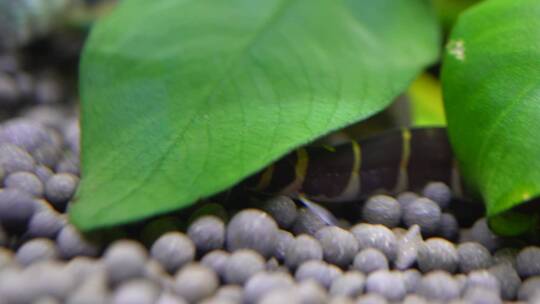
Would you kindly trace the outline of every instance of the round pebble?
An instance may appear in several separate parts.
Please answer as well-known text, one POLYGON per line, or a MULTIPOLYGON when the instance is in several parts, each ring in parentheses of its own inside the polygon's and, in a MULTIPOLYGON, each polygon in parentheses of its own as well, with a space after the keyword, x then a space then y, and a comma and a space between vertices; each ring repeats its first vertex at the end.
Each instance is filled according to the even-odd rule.
POLYGON ((360 272, 354 271, 348 271, 341 276, 335 279, 332 284, 329 290, 330 295, 335 296, 355 297, 361 294, 363 291, 366 279, 364 275, 360 272))
POLYGON ((118 240, 109 246, 104 253, 103 259, 110 281, 114 284, 118 284, 124 281, 131 279, 142 277, 144 272, 146 262, 148 258, 146 249, 139 243, 131 240, 118 240))
POLYGON ((504 264, 498 264, 490 268, 489 271, 499 282, 501 293, 502 298, 506 300, 513 300, 516 296, 518 289, 521 284, 521 280, 515 269, 509 264, 502 263, 504 264))
POLYGON ((437 270, 428 273, 421 279, 416 289, 416 293, 425 298, 429 301, 448 301, 459 298, 460 294, 460 289, 458 284, 452 277, 449 273, 441 270, 437 270))
POLYGON ((457 237, 459 233, 459 225, 454 215, 450 213, 443 213, 440 219, 438 235, 448 240, 456 240, 457 237))
POLYGON ((464 273, 468 273, 471 271, 479 269, 486 269, 491 266, 492 260, 491 254, 485 247, 478 243, 472 242, 466 242, 458 245, 457 250, 459 258, 459 270, 464 273))
POLYGON ((411 203, 413 203, 416 199, 420 198, 419 197, 416 193, 407 191, 401 193, 397 196, 397 200, 401 207, 402 213, 409 207, 411 203))
POLYGON ((241 286, 235 285, 224 285, 219 288, 215 294, 215 297, 218 298, 228 300, 234 303, 241 303, 243 298, 243 289, 241 286))
POLYGON ((292 228, 293 233, 296 235, 303 234, 314 235, 320 229, 328 225, 323 219, 313 212, 305 208, 300 208, 297 216, 292 228))
POLYGON ((40 261, 51 260, 58 258, 59 254, 57 249, 55 243, 49 239, 41 238, 36 238, 30 240, 26 242, 18 249, 15 257, 17 262, 25 266, 35 263, 40 261))
POLYGON ((250 278, 246 283, 244 287, 244 303, 256 303, 260 299, 267 293, 277 289, 285 289, 294 287, 294 281, 290 274, 283 273, 277 272, 273 273, 263 272, 259 272, 250 278))
POLYGON ((476 288, 468 289, 463 296, 463 301, 464 299, 467 303, 474 304, 502 304, 502 300, 497 292, 489 289, 478 287, 476 288))
POLYGON ((328 300, 328 304, 354 304, 354 301, 349 297, 343 296, 339 296, 339 295, 337 296, 333 296, 328 300))
POLYGON ((64 173, 71 174, 75 176, 80 176, 80 161, 78 157, 77 156, 69 155, 69 154, 59 161, 55 167, 56 174, 57 173, 64 173))
POLYGON ((159 296, 159 288, 155 284, 150 281, 141 279, 137 279, 126 282, 121 285, 116 289, 112 298, 112 304, 154 304, 159 296))
POLYGON ((305 280, 298 283, 296 287, 296 290, 300 298, 302 303, 311 304, 323 304, 327 303, 328 299, 327 293, 325 289, 321 284, 314 280, 305 280))
POLYGON ((257 273, 265 269, 265 261, 261 255, 254 251, 249 249, 242 249, 236 251, 229 257, 225 266, 224 275, 225 282, 229 284, 237 284, 242 285, 251 277, 257 273))
POLYGON ((358 241, 359 249, 372 248, 378 249, 385 254, 388 260, 393 261, 396 256, 397 244, 397 240, 395 236, 391 230, 386 227, 382 225, 375 225, 362 223, 356 225, 351 228, 352 233, 358 241))
POLYGON ((169 273, 175 273, 180 267, 194 260, 195 254, 195 247, 192 242, 184 233, 173 231, 164 234, 155 241, 150 250, 150 253, 153 259, 157 260, 169 273))
POLYGON ((289 245, 286 251, 285 259, 285 263, 289 268, 294 269, 306 261, 311 260, 321 260, 323 257, 323 251, 321 246, 319 242, 314 238, 308 235, 303 234, 296 237, 294 241, 289 245))
POLYGON ((355 303, 356 304, 387 304, 388 302, 384 297, 378 294, 372 293, 368 294, 365 294, 358 297, 355 303))
POLYGON ((187 233, 195 245, 199 253, 203 254, 212 250, 222 248, 225 240, 225 226, 222 220, 215 216, 202 216, 193 222, 189 227, 187 233))
POLYGON ((273 254, 277 232, 278 230, 276 222, 266 213, 255 209, 248 209, 241 211, 232 218, 228 225, 227 229, 226 240, 228 249, 232 251, 245 248, 257 251, 263 256, 268 257, 273 254))
POLYGON ((72 275, 64 266, 64 264, 57 261, 48 260, 32 264, 23 270, 26 277, 26 286, 32 286, 31 290, 35 295, 46 296, 51 296, 55 298, 62 299, 66 298, 75 287, 75 281, 72 275))
POLYGON ((20 171, 9 174, 5 179, 4 182, 5 187, 18 189, 31 195, 37 197, 41 197, 43 194, 44 188, 42 183, 40 179, 34 174, 29 172, 20 171))
POLYGON ((154 304, 188 304, 183 298, 179 297, 172 293, 168 291, 162 292, 154 304))
POLYGON ((422 191, 423 196, 430 199, 435 202, 439 205, 441 209, 448 207, 452 198, 452 192, 450 188, 444 183, 440 182, 431 182, 426 185, 422 191))
POLYGON ((329 288, 334 280, 340 276, 341 276, 342 272, 340 269, 333 265, 329 265, 323 261, 317 260, 311 260, 307 261, 298 267, 295 274, 295 279, 300 282, 307 280, 314 280, 326 288, 329 288))
POLYGON ((0 272, 0 299, 7 303, 31 303, 36 294, 33 290, 28 290, 27 285, 28 287, 28 282, 26 276, 20 269, 16 268, 10 268, 0 272))
POLYGON ((499 248, 501 243, 501 239, 490 230, 488 226, 485 218, 481 218, 475 222, 471 228, 470 232, 470 236, 472 240, 477 242, 481 244, 485 247, 491 252, 492 252, 499 248))
POLYGON ((533 276, 535 277, 530 277, 523 281, 523 282, 518 291, 517 299, 521 301, 527 301, 537 297, 540 296, 540 276, 533 276))
POLYGON ((35 207, 32 196, 26 193, 16 189, 4 189, 0 191, 0 221, 4 227, 12 230, 19 231, 25 230, 28 222, 34 213, 35 207))
POLYGON ((409 269, 401 273, 402 274, 405 286, 407 293, 413 293, 416 289, 419 283, 422 278, 422 275, 418 270, 414 269, 409 269))
POLYGON ((49 143, 53 140, 51 137, 50 130, 41 124, 22 118, 15 118, 17 119, 12 119, 2 124, 2 128, 0 128, 0 143, 4 144, 7 143, 16 145, 27 151, 31 152, 45 143, 49 143))
POLYGON ((434 270, 444 270, 453 273, 457 268, 459 260, 458 254, 453 243, 441 238, 430 238, 418 247, 418 258, 417 260, 419 269, 423 272, 428 272, 434 270))
POLYGON ((392 197, 385 195, 376 195, 369 198, 364 205, 362 210, 362 214, 363 218, 367 223, 376 224, 380 224, 384 225, 388 227, 393 227, 397 226, 400 222, 401 218, 401 209, 400 205, 397 200, 392 197))
POLYGON ((419 226, 423 235, 434 235, 438 231, 440 222, 441 215, 441 211, 440 206, 431 200, 426 198, 419 198, 410 204, 410 206, 404 210, 403 217, 403 221, 406 226, 410 227, 415 224, 419 226))
POLYGON ((0 168, 3 169, 3 174, 8 174, 19 171, 32 171, 35 165, 35 161, 30 154, 21 148, 12 144, 4 143, 0 145, 0 168))
POLYGON ((298 212, 296 205, 290 197, 281 195, 283 196, 278 196, 266 201, 264 204, 263 209, 271 215, 276 221, 280 228, 285 229, 291 227, 296 219, 298 212))
POLYGON ((42 237, 54 239, 58 234, 61 229, 67 224, 67 219, 59 213, 51 208, 44 208, 44 209, 33 214, 29 221, 28 226, 26 233, 29 237, 42 237))
POLYGON ((347 267, 353 260, 358 250, 358 242, 352 233, 336 226, 328 226, 320 229, 315 235, 315 236, 320 243, 323 252, 324 258, 327 262, 334 264, 341 267, 347 267))
POLYGON ((53 176, 54 173, 47 167, 43 165, 37 165, 34 170, 34 174, 39 178, 42 184, 43 190, 44 192, 44 186, 50 177, 53 176))
POLYGON ((366 282, 366 292, 371 293, 376 293, 381 295, 387 299, 391 301, 399 301, 405 296, 406 292, 406 287, 403 279, 401 273, 392 271, 380 270, 368 275, 366 282))
POLYGON ((281 303, 296 304, 300 304, 301 302, 300 298, 298 294, 295 290, 289 289, 276 289, 266 294, 259 302, 259 304, 274 304, 281 303))
POLYGON ((275 246, 274 255, 279 261, 283 261, 285 260, 287 251, 289 247, 290 246, 294 243, 295 239, 295 237, 289 232, 285 230, 278 230, 278 232, 276 236, 276 242, 275 246))
POLYGON ((41 297, 34 301, 32 304, 60 304, 61 302, 53 297, 47 296, 43 296, 45 297, 41 297))
POLYGON ((83 282, 88 278, 96 274, 101 274, 106 275, 105 265, 101 259, 96 259, 82 256, 80 257, 76 257, 70 260, 66 264, 66 271, 70 272, 76 283, 78 285, 83 282))
POLYGON ((389 270, 389 265, 388 261, 386 257, 382 252, 377 249, 373 248, 367 248, 360 251, 355 257, 353 263, 352 268, 366 274, 379 270, 389 270))
POLYGON ((80 304, 103 303, 109 303, 109 293, 108 289, 106 276, 105 272, 98 272, 91 275, 78 285, 76 289, 71 292, 66 301, 67 304, 80 304))
POLYGON ((495 276, 486 270, 475 270, 468 273, 465 289, 466 290, 474 288, 479 287, 492 290, 498 293, 499 295, 500 291, 500 287, 499 282, 495 276))
POLYGON ((427 304, 428 302, 422 297, 418 295, 414 294, 408 294, 404 299, 402 303, 405 304, 427 304))
POLYGON ((62 156, 62 151, 59 143, 46 143, 35 149, 31 153, 35 160, 37 164, 44 165, 50 167, 55 167, 56 163, 59 161, 62 156))
POLYGON ((191 303, 196 302, 213 295, 219 286, 219 281, 215 273, 209 268, 197 263, 193 263, 185 266, 175 275, 174 284, 174 290, 176 294, 191 303))
POLYGON ((48 179, 45 185, 45 195, 48 201, 52 203, 57 209, 62 210, 65 208, 67 202, 71 199, 75 192, 77 188, 79 182, 78 177, 72 174, 68 173, 57 173, 48 179))
POLYGON ((534 246, 529 246, 522 249, 516 257, 516 269, 519 275, 523 278, 540 275, 540 247, 534 246))
POLYGON ((215 250, 210 252, 203 256, 200 262, 203 265, 211 269, 222 278, 226 277, 225 276, 225 271, 226 267, 230 254, 223 250, 215 250))
POLYGON ((519 252, 519 250, 515 248, 512 248, 509 247, 505 248, 497 249, 493 255, 493 263, 494 265, 501 264, 509 264, 513 266, 514 268, 516 265, 516 258, 519 252))

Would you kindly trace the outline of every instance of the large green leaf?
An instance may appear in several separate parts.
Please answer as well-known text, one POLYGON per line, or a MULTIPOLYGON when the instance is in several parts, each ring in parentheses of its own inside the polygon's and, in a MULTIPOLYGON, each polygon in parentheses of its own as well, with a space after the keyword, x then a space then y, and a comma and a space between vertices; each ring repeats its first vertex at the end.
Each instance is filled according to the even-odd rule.
POLYGON ((439 37, 437 25, 428 2, 420 0, 229 0, 161 0, 157 1, 131 0, 122 2, 116 10, 94 28, 84 50, 81 68, 82 116, 82 180, 75 204, 70 209, 71 220, 80 228, 87 230, 131 221, 187 206, 198 199, 226 189, 292 149, 330 131, 364 118, 382 109, 411 82, 421 69, 437 58, 439 37))
MULTIPOLYGON (((460 17, 448 44, 444 60, 443 75, 444 97, 450 137, 457 156, 461 163, 462 173, 472 188, 482 196, 486 203, 488 215, 492 217, 499 215, 517 205, 540 195, 540 15, 540 0, 488 0, 470 9, 460 17)), ((511 234, 522 232, 527 226, 522 224, 520 229, 501 224, 494 228, 502 233, 511 234)))

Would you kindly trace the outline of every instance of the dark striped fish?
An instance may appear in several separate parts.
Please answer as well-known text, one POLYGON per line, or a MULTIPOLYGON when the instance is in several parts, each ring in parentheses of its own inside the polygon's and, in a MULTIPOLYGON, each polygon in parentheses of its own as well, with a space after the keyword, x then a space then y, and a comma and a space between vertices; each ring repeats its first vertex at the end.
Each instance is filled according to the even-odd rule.
POLYGON ((256 191, 285 194, 295 197, 302 195, 310 199, 321 202, 342 202, 360 200, 373 193, 397 193, 407 190, 419 190, 430 181, 441 181, 451 186, 454 193, 461 195, 461 182, 445 128, 419 128, 392 131, 360 141, 353 141, 333 147, 305 147, 292 152, 250 179, 256 191))

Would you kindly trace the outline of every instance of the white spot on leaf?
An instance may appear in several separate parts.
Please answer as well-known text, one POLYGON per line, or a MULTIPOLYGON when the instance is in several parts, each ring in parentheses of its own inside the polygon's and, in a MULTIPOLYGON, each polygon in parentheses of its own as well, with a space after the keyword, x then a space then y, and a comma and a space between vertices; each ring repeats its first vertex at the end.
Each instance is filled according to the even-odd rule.
POLYGON ((457 40, 450 40, 447 45, 447 49, 450 54, 460 61, 464 61, 465 59, 465 44, 463 40, 459 39, 457 40))

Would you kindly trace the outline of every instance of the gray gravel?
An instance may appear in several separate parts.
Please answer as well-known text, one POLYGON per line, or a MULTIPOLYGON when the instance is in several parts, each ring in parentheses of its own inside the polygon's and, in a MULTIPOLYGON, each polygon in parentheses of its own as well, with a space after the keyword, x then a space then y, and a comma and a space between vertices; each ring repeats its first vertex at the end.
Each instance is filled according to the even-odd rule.
POLYGON ((300 234, 305 234, 314 235, 320 229, 327 226, 326 222, 318 216, 313 212, 305 208, 300 208, 297 216, 292 228, 292 232, 297 235, 300 234))
POLYGON ((516 258, 516 268, 518 273, 521 277, 525 277, 534 276, 540 275, 540 247, 534 246, 529 246, 520 251, 516 258))
POLYGON ((540 296, 540 276, 536 276, 528 278, 527 278, 520 287, 518 291, 517 299, 521 301, 526 301, 531 300, 540 296))
POLYGON ((268 257, 272 255, 274 250, 274 245, 278 229, 276 222, 266 213, 255 209, 246 209, 235 215, 228 224, 226 239, 228 249, 232 251, 243 248, 256 250, 263 256, 268 257))
POLYGON ((457 249, 459 258, 459 270, 464 273, 467 273, 473 270, 481 269, 485 269, 491 266, 492 260, 491 253, 483 246, 479 243, 471 242, 467 242, 458 245, 457 249))
POLYGON ((294 241, 290 244, 286 251, 285 263, 288 267, 292 269, 296 269, 300 265, 306 261, 311 260, 322 260, 323 256, 322 248, 319 242, 314 238, 308 235, 303 234, 296 237, 294 241))
POLYGON ((460 296, 460 289, 458 284, 452 277, 449 273, 441 270, 437 270, 428 273, 421 279, 415 292, 424 297, 428 300, 435 301, 448 301, 456 299, 460 296))
POLYGON ((224 280, 229 284, 238 284, 242 285, 251 277, 257 273, 265 269, 265 261, 263 257, 255 251, 248 249, 242 249, 234 252, 231 255, 227 260, 224 271, 224 280))
POLYGON ((364 205, 362 212, 363 219, 368 223, 375 224, 380 224, 384 225, 388 227, 393 227, 397 226, 400 222, 402 213, 400 205, 396 199, 392 197, 385 195, 375 195, 368 199, 364 205))
POLYGON ((13 230, 24 230, 33 214, 35 208, 33 198, 30 194, 21 191, 17 189, 4 189, 0 191, 0 221, 5 228, 13 230))
POLYGON ((222 248, 225 240, 225 226, 222 220, 215 216, 202 216, 193 222, 189 227, 187 233, 189 237, 194 243, 198 253, 203 254, 212 250, 222 248))
POLYGON ((335 266, 327 264, 323 261, 317 260, 309 260, 304 263, 298 267, 295 274, 295 278, 297 281, 314 280, 323 286, 329 288, 334 280, 340 276, 341 276, 342 272, 340 269, 335 266))
POLYGON ((144 267, 148 258, 148 254, 145 248, 138 242, 126 240, 120 240, 110 245, 104 253, 103 258, 106 270, 107 270, 109 280, 114 284, 118 284, 127 280, 137 278, 142 276, 144 272, 144 267))
POLYGON ((16 261, 20 264, 24 266, 28 266, 33 263, 48 260, 53 260, 58 258, 59 256, 58 250, 55 243, 52 240, 43 238, 35 238, 23 244, 17 251, 15 257, 16 261))
POLYGON ((292 199, 287 196, 278 196, 268 200, 264 203, 263 208, 269 214, 275 219, 281 229, 286 229, 292 226, 296 219, 298 215, 298 211, 296 205, 292 199))
POLYGON ((396 256, 397 245, 397 241, 396 237, 392 231, 388 228, 382 225, 375 225, 363 223, 353 226, 351 229, 351 231, 356 238, 359 245, 359 249, 371 248, 375 248, 383 252, 390 261, 394 260, 396 256))
POLYGON ((334 206, 317 204, 299 209, 294 200, 284 195, 268 199, 253 209, 225 210, 233 218, 219 217, 202 212, 185 221, 169 216, 167 229, 141 233, 141 240, 123 239, 107 244, 95 244, 68 223, 65 212, 78 185, 80 172, 77 118, 46 106, 50 111, 30 111, 33 121, 25 117, 0 123, 0 175, 4 187, 0 192, 0 302, 17 303, 136 303, 181 304, 198 302, 205 303, 315 303, 432 303, 436 301, 452 303, 493 303, 540 300, 540 248, 496 237, 490 230, 484 217, 479 219, 470 227, 460 226, 459 215, 453 213, 452 191, 441 182, 430 182, 420 193, 404 192, 396 196, 374 194, 361 205, 361 214, 351 212, 346 219, 339 217, 341 210, 334 214, 334 206), (339 227, 329 224, 336 216, 339 227))
POLYGON ((291 275, 287 273, 282 273, 278 272, 274 273, 263 272, 259 272, 250 278, 246 283, 244 287, 244 292, 243 301, 246 303, 255 303, 264 297, 264 295, 273 290, 280 289, 294 288, 294 281, 291 275))
POLYGON ((514 268, 509 264, 503 264, 505 263, 492 266, 489 270, 490 272, 499 282, 500 289, 502 298, 505 300, 511 300, 515 298, 518 289, 522 282, 518 274, 514 268))
POLYGON ((441 215, 441 211, 440 206, 431 200, 426 198, 418 198, 409 205, 405 210, 403 214, 403 221, 406 226, 410 227, 413 225, 418 225, 421 230, 423 235, 430 236, 428 235, 433 235, 437 232, 439 228, 441 215))
POLYGON ((203 256, 200 262, 203 265, 213 270, 219 276, 223 279, 225 278, 225 274, 226 266, 228 262, 230 255, 229 253, 223 250, 215 250, 210 252, 203 256))
POLYGON ((367 248, 362 250, 355 256, 352 267, 356 270, 366 274, 379 270, 389 270, 389 265, 388 261, 386 257, 382 252, 377 249, 373 248, 367 248))
POLYGON ((58 209, 63 210, 68 202, 74 194, 79 182, 78 177, 72 174, 68 173, 60 173, 52 176, 48 179, 45 185, 45 195, 48 201, 52 204, 58 209))
POLYGON ((375 293, 380 295, 390 301, 400 301, 405 295, 407 293, 405 283, 402 276, 400 272, 383 270, 379 270, 368 275, 366 282, 366 292, 371 293, 375 293))
POLYGON ((35 197, 40 197, 43 195, 44 189, 43 183, 41 181, 35 174, 30 172, 19 171, 10 174, 5 178, 4 183, 4 187, 9 188, 13 188, 18 189, 31 195, 35 197))
POLYGON ((323 251, 324 259, 328 262, 342 267, 346 267, 351 264, 359 248, 357 240, 351 232, 335 226, 328 226, 320 229, 315 235, 315 236, 320 243, 323 251))
POLYGON ((213 295, 219 286, 219 282, 215 273, 209 268, 197 263, 193 263, 185 266, 175 275, 174 282, 174 292, 179 296, 189 302, 196 302, 213 295))
POLYGON ((430 182, 423 188, 422 193, 423 196, 435 202, 439 205, 441 209, 447 208, 452 198, 452 194, 451 190, 445 183, 439 182, 430 182))
POLYGON ((450 242, 441 238, 430 238, 418 247, 418 263, 419 269, 423 272, 428 272, 434 270, 444 270, 453 273, 457 268, 459 260, 458 254, 454 245, 450 242))
POLYGON ((175 272, 184 265, 192 261, 195 256, 195 247, 192 241, 187 236, 180 232, 167 232, 157 239, 153 244, 150 250, 151 256, 159 262, 170 274, 175 272))

